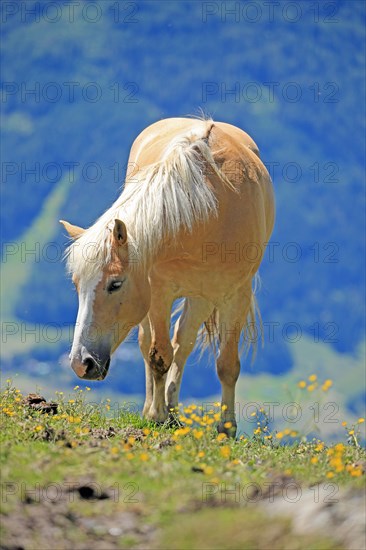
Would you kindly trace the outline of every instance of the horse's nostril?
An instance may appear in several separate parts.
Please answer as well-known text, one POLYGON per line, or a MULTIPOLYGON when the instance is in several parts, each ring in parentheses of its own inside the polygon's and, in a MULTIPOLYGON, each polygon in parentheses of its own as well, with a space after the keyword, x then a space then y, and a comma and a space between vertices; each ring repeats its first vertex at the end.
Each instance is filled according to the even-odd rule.
POLYGON ((91 370, 95 367, 95 363, 92 357, 89 356, 89 357, 84 358, 82 362, 86 367, 86 374, 89 374, 91 370))

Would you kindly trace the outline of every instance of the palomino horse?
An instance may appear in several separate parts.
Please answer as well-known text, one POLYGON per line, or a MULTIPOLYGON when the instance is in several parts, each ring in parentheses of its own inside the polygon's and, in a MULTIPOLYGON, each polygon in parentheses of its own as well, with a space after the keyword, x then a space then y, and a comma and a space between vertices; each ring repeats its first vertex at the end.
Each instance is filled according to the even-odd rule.
POLYGON ((79 308, 70 359, 72 368, 80 378, 100 380, 106 376, 112 354, 134 326, 139 325, 139 343, 146 369, 146 397, 143 413, 147 418, 160 422, 165 421, 169 410, 177 406, 184 365, 195 344, 199 329, 203 324, 210 337, 218 342, 217 372, 222 386, 222 416, 218 431, 225 431, 224 423, 232 422, 231 434, 235 433, 235 386, 240 370, 238 345, 241 331, 245 331, 256 315, 253 283, 274 225, 274 197, 271 179, 259 156, 258 147, 243 130, 226 123, 184 118, 173 118, 160 121, 148 127, 136 139, 131 149, 125 186, 120 198, 87 230, 62 221, 73 242, 68 250, 68 266, 79 295, 79 308), (180 297, 185 298, 181 314, 176 323, 172 341, 169 333, 172 303, 180 297))

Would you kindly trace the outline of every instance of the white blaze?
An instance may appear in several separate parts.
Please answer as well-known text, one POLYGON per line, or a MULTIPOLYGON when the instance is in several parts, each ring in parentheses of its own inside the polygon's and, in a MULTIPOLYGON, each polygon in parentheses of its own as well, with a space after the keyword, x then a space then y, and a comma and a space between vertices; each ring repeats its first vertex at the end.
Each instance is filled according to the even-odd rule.
POLYGON ((85 285, 80 280, 79 289, 79 305, 77 319, 75 324, 75 328, 72 348, 71 351, 71 357, 75 357, 75 355, 80 355, 81 346, 84 345, 83 339, 86 335, 93 322, 93 306, 95 298, 95 291, 98 284, 102 278, 102 273, 100 272, 91 279, 89 279, 85 285))

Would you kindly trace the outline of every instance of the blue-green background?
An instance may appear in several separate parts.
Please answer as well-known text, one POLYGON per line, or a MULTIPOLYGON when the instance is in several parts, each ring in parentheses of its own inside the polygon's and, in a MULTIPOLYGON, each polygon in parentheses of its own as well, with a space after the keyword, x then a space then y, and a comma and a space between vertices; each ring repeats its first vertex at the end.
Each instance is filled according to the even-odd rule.
MULTIPOLYGON (((120 192, 131 142, 145 126, 163 117, 199 114, 199 108, 216 119, 239 125, 254 138, 273 177, 277 203, 277 220, 273 238, 273 256, 267 255, 261 270, 263 285, 258 298, 264 322, 274 323, 274 339, 268 338, 252 367, 248 361, 242 366, 247 389, 259 399, 265 394, 273 397, 282 380, 295 382, 313 371, 334 379, 338 397, 349 411, 359 415, 364 399, 363 345, 364 341, 364 282, 365 58, 365 3, 360 1, 314 2, 167 2, 162 1, 61 3, 35 2, 3 2, 2 73, 2 222, 3 254, 2 273, 3 371, 16 373, 27 388, 33 381, 50 388, 71 387, 77 382, 66 361, 70 341, 66 328, 75 321, 78 301, 59 258, 68 240, 57 221, 60 217, 87 227, 110 205, 120 192), (63 325, 62 338, 50 336, 53 326, 63 325), (66 163, 78 163, 73 182, 66 163), (40 176, 26 172, 38 163, 40 176), (39 245, 37 255, 25 253, 39 245), (36 95, 25 92, 36 88, 36 95), (69 94, 73 82, 74 98, 69 94)), ((121 348, 102 390, 141 396, 144 388, 142 361, 133 338, 121 348)), ((217 394, 219 387, 211 360, 192 355, 183 385, 183 396, 201 398, 217 394)))

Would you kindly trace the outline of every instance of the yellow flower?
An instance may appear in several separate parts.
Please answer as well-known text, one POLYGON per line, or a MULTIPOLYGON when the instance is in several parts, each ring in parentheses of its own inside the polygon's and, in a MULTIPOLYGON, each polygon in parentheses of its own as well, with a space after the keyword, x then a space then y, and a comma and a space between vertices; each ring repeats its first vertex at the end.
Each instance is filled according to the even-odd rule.
POLYGON ((344 444, 340 443, 336 445, 335 445, 334 449, 336 449, 334 450, 341 453, 345 451, 345 447, 344 444))
POLYGON ((365 422, 365 419, 363 418, 359 418, 358 421, 359 425, 360 424, 365 422))
POLYGON ((111 454, 115 455, 118 454, 119 450, 117 447, 112 447, 110 450, 111 454))
POLYGON ((130 444, 132 446, 135 442, 135 437, 131 436, 129 436, 127 440, 128 444, 130 444))
POLYGON ((202 430, 194 429, 192 433, 193 433, 193 436, 197 439, 201 439, 203 437, 204 433, 202 430))
POLYGON ((91 388, 89 387, 84 388, 87 390, 85 391, 91 391, 91 388))
POLYGON ((81 421, 81 417, 69 416, 68 419, 69 422, 72 423, 80 423, 81 421))
POLYGON ((278 439, 282 439, 284 436, 283 432, 279 432, 276 434, 276 438, 278 439))
POLYGON ((312 457, 310 462, 313 464, 319 463, 318 462, 318 457, 312 457))
POLYGON ((42 430, 43 428, 43 426, 42 425, 38 425, 34 428, 35 432, 36 430, 37 432, 42 430))
POLYGON ((330 471, 328 472, 327 472, 326 476, 329 480, 330 479, 334 477, 334 473, 330 471))
POLYGON ((309 381, 311 382, 315 382, 317 379, 317 375, 315 374, 311 374, 308 378, 309 381))
POLYGON ((143 430, 143 434, 146 436, 148 436, 151 432, 152 431, 148 428, 144 428, 143 430))
POLYGON ((345 421, 343 421, 342 424, 343 427, 347 426, 347 422, 345 421))
POLYGON ((296 437, 298 434, 298 432, 294 430, 293 429, 290 433, 291 437, 296 437))
POLYGON ((303 380, 302 380, 298 382, 298 387, 302 389, 306 387, 306 382, 303 380))
POLYGON ((224 427, 227 429, 230 429, 232 426, 232 422, 229 421, 224 423, 224 427))
POLYGON ((73 399, 69 399, 69 401, 67 402, 71 403, 75 403, 75 400, 73 399))
POLYGON ((225 404, 221 406, 222 411, 226 411, 228 407, 227 406, 226 404, 225 404))
POLYGON ((291 432, 291 430, 287 428, 284 430, 284 435, 289 435, 291 432))
POLYGON ((134 458, 134 454, 130 452, 126 454, 126 457, 129 461, 130 460, 134 458))
POLYGON ((175 450, 177 451, 181 451, 183 447, 181 446, 183 445, 178 444, 176 445, 175 446, 175 450))
POLYGON ((314 384, 310 384, 307 388, 308 391, 311 392, 315 390, 316 389, 316 385, 314 384))
POLYGON ((198 458, 203 458, 205 456, 205 452, 204 451, 200 451, 197 455, 198 458))
POLYGON ((362 474, 362 470, 360 469, 354 469, 350 472, 351 474, 351 476, 356 477, 360 477, 362 474))
POLYGON ((230 456, 231 452, 231 448, 227 445, 220 447, 220 455, 224 458, 228 458, 230 456))
POLYGON ((322 443, 318 443, 315 448, 315 451, 319 451, 318 452, 323 450, 324 448, 324 443, 320 442, 322 443))
POLYGON ((77 385, 72 389, 76 390, 79 389, 79 385, 77 385))
POLYGON ((219 435, 218 433, 217 440, 218 441, 220 441, 218 442, 225 440, 227 437, 228 436, 224 433, 220 433, 219 435))
POLYGON ((149 459, 149 455, 146 453, 142 453, 140 456, 140 460, 143 461, 148 461, 149 459))
POLYGON ((347 433, 352 436, 353 434, 354 436, 354 430, 351 430, 347 433))
POLYGON ((215 421, 219 421, 221 416, 220 413, 215 413, 213 418, 214 418, 215 421))
POLYGON ((333 384, 332 380, 328 379, 323 383, 322 388, 323 391, 327 391, 333 384))
POLYGON ((256 435, 259 435, 261 432, 261 428, 259 427, 256 429, 255 429, 253 433, 256 435))
POLYGON ((214 470, 213 467, 209 466, 205 466, 203 469, 205 474, 207 475, 211 475, 212 474, 214 470))

